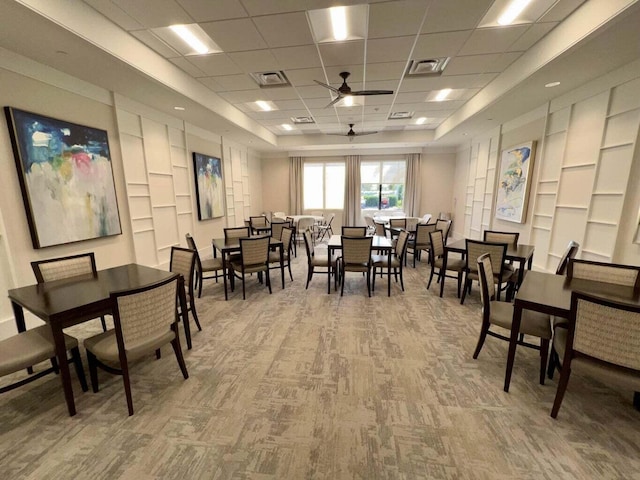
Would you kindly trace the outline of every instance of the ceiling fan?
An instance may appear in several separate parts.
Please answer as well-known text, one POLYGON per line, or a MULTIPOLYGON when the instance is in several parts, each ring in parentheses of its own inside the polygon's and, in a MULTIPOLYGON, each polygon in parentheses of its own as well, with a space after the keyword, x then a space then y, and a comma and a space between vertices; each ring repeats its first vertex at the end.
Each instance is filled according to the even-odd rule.
POLYGON ((359 136, 369 135, 379 133, 376 131, 364 132, 360 132, 356 133, 353 129, 354 124, 349 124, 350 129, 349 130, 346 134, 328 134, 331 135, 344 136, 348 137, 350 141, 352 141, 354 137, 359 136))
POLYGON ((352 91, 346 82, 347 78, 350 76, 350 72, 342 72, 339 74, 343 81, 342 85, 338 88, 333 87, 329 85, 316 80, 313 80, 318 84, 329 89, 338 96, 324 108, 328 108, 344 98, 346 96, 358 96, 381 95, 389 95, 395 93, 391 90, 372 90, 352 91))

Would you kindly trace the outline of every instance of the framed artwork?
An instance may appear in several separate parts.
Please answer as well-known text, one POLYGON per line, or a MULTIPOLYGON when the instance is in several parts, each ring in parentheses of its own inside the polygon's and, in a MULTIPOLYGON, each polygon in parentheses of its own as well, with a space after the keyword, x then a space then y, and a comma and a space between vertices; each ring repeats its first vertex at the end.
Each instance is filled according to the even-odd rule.
POLYGON ((531 182, 530 176, 532 175, 536 141, 530 141, 525 143, 511 147, 502 151, 499 169, 495 216, 496 219, 505 220, 518 223, 525 223, 527 206, 531 182))
POLYGON ((219 158, 199 153, 193 152, 193 157, 195 177, 197 207, 199 220, 207 220, 224 216, 224 188, 222 167, 222 163, 219 158))
POLYGON ((116 195, 107 132, 102 130, 44 116, 5 106, 5 111, 27 218, 34 249, 114 235, 122 234, 116 195))

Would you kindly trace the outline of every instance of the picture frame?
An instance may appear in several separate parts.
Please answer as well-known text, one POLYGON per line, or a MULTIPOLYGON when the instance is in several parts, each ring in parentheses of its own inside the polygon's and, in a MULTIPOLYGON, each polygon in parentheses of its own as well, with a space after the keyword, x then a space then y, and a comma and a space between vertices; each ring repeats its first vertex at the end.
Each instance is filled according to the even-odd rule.
POLYGON ((201 153, 193 152, 193 158, 196 194, 196 199, 198 215, 198 220, 203 221, 223 217, 225 210, 225 192, 222 161, 217 157, 201 153))
POLYGON ((122 234, 107 131, 5 106, 5 112, 32 243, 35 249, 122 234))
POLYGON ((502 150, 499 168, 496 199, 495 218, 516 223, 525 223, 526 215, 535 155, 536 141, 528 141, 502 150))

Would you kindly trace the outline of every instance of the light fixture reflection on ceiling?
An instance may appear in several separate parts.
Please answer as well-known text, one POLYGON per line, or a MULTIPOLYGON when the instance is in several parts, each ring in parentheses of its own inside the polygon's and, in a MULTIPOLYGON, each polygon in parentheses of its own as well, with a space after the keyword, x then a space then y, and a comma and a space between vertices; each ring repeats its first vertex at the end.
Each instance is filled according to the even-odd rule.
POLYGON ((179 106, 174 106, 174 110, 179 111, 185 111, 185 107, 179 106))
POLYGON ((333 36, 336 41, 343 41, 348 37, 346 15, 346 11, 345 7, 330 7, 330 12, 332 27, 333 36))
POLYGON ((423 125, 426 121, 426 117, 420 117, 415 121, 416 125, 423 125))
POLYGON ((293 129, 293 127, 291 125, 287 124, 282 124, 281 126, 284 130, 288 131, 292 131, 293 129))
POLYGON ((496 22, 500 25, 510 25, 524 10, 529 4, 532 0, 512 0, 512 1, 500 16, 496 22))
POLYGON ((447 99, 452 90, 451 88, 446 88, 439 91, 434 100, 437 101, 443 101, 447 99))
POLYGON ((201 54, 206 54, 209 50, 207 46, 201 41, 191 32, 187 26, 183 25, 173 25, 169 28, 175 33, 186 43, 198 53, 201 54))
POLYGON ((264 111, 269 111, 273 110, 273 109, 269 103, 265 101, 261 100, 259 100, 255 102, 257 106, 263 110, 264 111))
POLYGON ((548 88, 556 87, 556 86, 560 85, 561 82, 557 81, 553 81, 555 82, 552 82, 545 84, 545 87, 548 88))

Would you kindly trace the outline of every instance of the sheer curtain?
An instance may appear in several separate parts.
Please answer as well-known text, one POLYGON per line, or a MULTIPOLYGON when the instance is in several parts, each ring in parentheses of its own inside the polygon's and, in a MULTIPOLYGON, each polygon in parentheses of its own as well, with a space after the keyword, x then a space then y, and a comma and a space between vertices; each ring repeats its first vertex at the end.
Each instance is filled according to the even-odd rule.
POLYGON ((404 204, 404 210, 407 216, 419 216, 419 212, 421 196, 421 177, 420 172, 421 154, 408 154, 406 162, 406 180, 404 204))
POLYGON ((360 215, 360 196, 361 181, 360 168, 361 160, 360 156, 354 155, 344 157, 346 161, 345 170, 345 189, 344 208, 343 225, 357 225, 360 215))
POLYGON ((303 211, 303 206, 302 202, 303 196, 303 157, 289 157, 290 159, 289 171, 290 187, 290 215, 300 215, 303 211))

